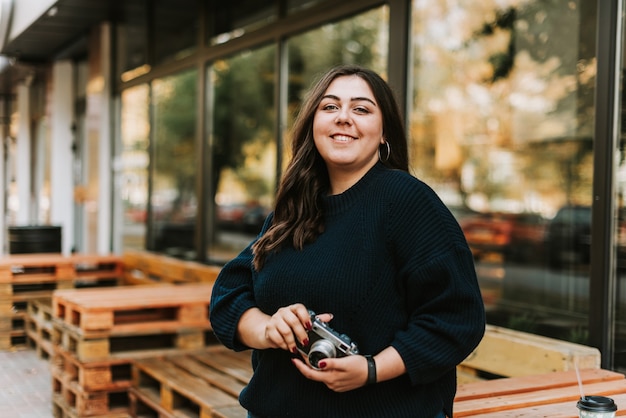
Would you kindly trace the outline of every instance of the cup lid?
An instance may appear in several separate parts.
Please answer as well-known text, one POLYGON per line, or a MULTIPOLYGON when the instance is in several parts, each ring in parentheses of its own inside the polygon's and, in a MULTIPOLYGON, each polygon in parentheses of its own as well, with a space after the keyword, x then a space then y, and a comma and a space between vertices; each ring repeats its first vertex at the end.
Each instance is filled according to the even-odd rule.
POLYGON ((578 409, 585 411, 596 412, 610 412, 617 411, 617 406, 611 398, 602 396, 585 396, 578 401, 577 404, 578 409))

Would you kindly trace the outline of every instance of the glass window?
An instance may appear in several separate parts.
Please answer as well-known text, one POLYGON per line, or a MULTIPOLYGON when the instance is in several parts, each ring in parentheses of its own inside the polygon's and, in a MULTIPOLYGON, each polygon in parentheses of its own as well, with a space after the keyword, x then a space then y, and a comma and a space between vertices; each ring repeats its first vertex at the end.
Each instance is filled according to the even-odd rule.
MULTIPOLYGON (((333 66, 346 63, 360 64, 378 72, 385 77, 387 66, 389 21, 388 16, 388 6, 383 6, 335 23, 331 23, 291 38, 287 42, 289 79, 287 91, 289 126, 291 126, 304 95, 310 87, 316 77, 333 66)), ((288 163, 287 156, 282 162, 288 163)))
POLYGON ((195 218, 197 210, 196 184, 198 171, 197 166, 196 138, 197 70, 191 70, 172 76, 155 80, 153 84, 154 128, 154 148, 151 160, 153 166, 151 170, 152 184, 150 205, 151 223, 153 230, 152 240, 147 248, 177 257, 195 259, 195 218))
POLYGON ((193 51, 197 49, 199 24, 198 9, 198 0, 154 0, 154 28, 153 41, 152 45, 154 49, 154 63, 157 64, 173 59, 178 59, 190 55, 193 51))
POLYGON ((116 33, 118 72, 119 79, 123 81, 127 81, 146 72, 149 64, 148 53, 148 13, 147 2, 124 2, 122 6, 122 16, 116 26, 116 33))
POLYGON ((242 250, 258 233, 273 203, 276 181, 276 147, 275 62, 276 47, 269 46, 257 50, 243 52, 231 58, 215 62, 210 72, 214 90, 212 95, 213 137, 213 149, 212 172, 215 193, 214 200, 216 206, 215 233, 211 234, 210 258, 217 262, 225 262, 242 250))
POLYGON ((595 24, 595 2, 550 1, 484 1, 474 0, 439 3, 413 0, 413 29, 412 108, 409 121, 412 170, 436 190, 457 216, 473 252, 490 323, 581 343, 586 343, 587 333, 590 235, 593 159, 592 148, 595 24))
POLYGON ((145 249, 148 191, 149 136, 150 132, 148 112, 149 106, 149 86, 144 84, 123 91, 121 98, 122 105, 121 114, 121 142, 122 146, 120 158, 121 163, 120 172, 120 187, 123 212, 122 245, 122 250, 133 249, 141 250, 145 249))
POLYGON ((324 0, 287 0, 287 7, 288 13, 292 13, 313 7, 314 6, 320 3, 324 0))
POLYGON ((208 15, 209 41, 211 45, 220 44, 241 36, 246 33, 260 28, 276 20, 278 16, 278 6, 276 1, 238 0, 233 0, 226 2, 214 1, 209 3, 207 8, 208 15))

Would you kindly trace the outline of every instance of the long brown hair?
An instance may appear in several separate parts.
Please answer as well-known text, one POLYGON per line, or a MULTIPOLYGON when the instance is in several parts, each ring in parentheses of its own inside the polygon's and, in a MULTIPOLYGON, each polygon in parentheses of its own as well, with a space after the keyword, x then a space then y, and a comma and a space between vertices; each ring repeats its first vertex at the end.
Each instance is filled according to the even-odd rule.
POLYGON ((254 255, 254 267, 258 272, 263 266, 267 255, 273 251, 278 251, 283 244, 290 244, 299 251, 306 244, 314 241, 324 230, 324 198, 328 192, 330 185, 327 169, 324 161, 315 147, 312 126, 317 107, 332 81, 339 77, 356 75, 368 83, 381 110, 383 123, 383 134, 391 150, 388 155, 386 144, 381 146, 382 162, 389 167, 408 172, 408 161, 407 142, 401 114, 392 90, 386 82, 374 71, 355 65, 343 65, 331 69, 318 80, 308 93, 292 128, 292 158, 283 176, 277 193, 272 224, 265 233, 252 247, 254 255))

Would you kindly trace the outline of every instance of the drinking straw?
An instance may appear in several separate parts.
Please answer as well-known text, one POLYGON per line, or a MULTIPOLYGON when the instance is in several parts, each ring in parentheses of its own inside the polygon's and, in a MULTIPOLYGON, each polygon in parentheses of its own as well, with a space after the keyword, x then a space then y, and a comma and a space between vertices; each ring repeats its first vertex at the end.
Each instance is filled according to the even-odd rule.
POLYGON ((580 393, 582 401, 583 400, 585 400, 585 396, 583 390, 582 383, 578 367, 576 359, 574 363, 574 364, 580 393))

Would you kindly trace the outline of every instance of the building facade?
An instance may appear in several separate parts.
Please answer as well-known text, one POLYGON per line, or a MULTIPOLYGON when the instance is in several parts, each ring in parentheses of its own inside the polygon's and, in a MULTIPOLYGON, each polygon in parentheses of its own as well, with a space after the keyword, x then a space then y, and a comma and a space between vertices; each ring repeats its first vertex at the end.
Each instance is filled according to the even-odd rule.
POLYGON ((1 0, 0 5, 0 125, 3 141, 0 176, 3 194, 1 235, 4 253, 11 253, 11 227, 60 225, 62 252, 121 252, 127 249, 143 249, 214 264, 225 263, 253 239, 272 206, 276 187, 289 156, 289 129, 307 88, 321 72, 339 63, 357 63, 379 71, 394 88, 406 119, 412 172, 435 189, 458 219, 472 248, 490 323, 600 347, 604 368, 626 369, 626 252, 626 169, 622 128, 622 2, 615 0, 456 0, 433 2, 421 0, 237 0, 226 2, 203 0, 1 0))

